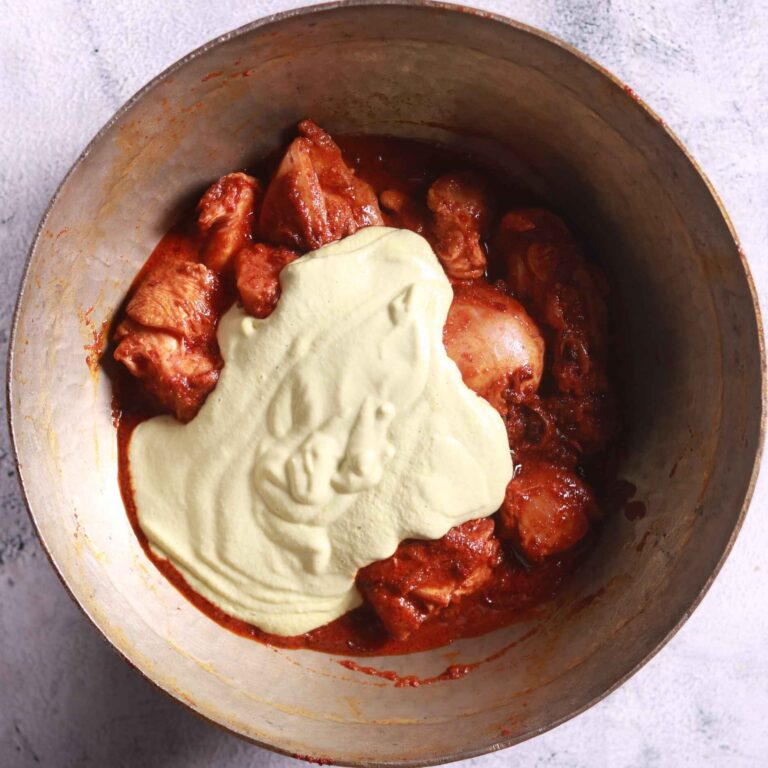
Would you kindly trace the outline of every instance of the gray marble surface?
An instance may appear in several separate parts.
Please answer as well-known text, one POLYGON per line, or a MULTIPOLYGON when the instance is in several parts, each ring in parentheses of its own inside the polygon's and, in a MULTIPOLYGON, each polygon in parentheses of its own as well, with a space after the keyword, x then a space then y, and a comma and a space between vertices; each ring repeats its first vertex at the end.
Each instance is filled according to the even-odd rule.
MULTIPOLYGON (((163 695, 121 661, 70 601, 40 550, 19 494, 3 413, 0 444, 0 766, 286 766, 299 763, 257 749, 206 724, 163 695)), ((301 4, 293 2, 126 0, 106 3, 95 0, 0 0, 0 251, 4 268, 0 285, 0 357, 3 369, 14 302, 25 256, 40 216, 61 178, 92 135, 135 90, 184 53, 219 34, 265 14, 301 4)), ((480 5, 544 29, 581 48, 624 80, 657 111, 693 152, 721 194, 739 232, 763 301, 768 299, 768 7, 764 0, 517 0, 484 0, 480 5)), ((478 766, 636 767, 679 766, 760 766, 768 764, 768 521, 765 514, 768 486, 763 472, 747 522, 727 564, 699 609, 671 643, 623 687, 584 715, 539 738, 508 751, 468 762, 478 766)))

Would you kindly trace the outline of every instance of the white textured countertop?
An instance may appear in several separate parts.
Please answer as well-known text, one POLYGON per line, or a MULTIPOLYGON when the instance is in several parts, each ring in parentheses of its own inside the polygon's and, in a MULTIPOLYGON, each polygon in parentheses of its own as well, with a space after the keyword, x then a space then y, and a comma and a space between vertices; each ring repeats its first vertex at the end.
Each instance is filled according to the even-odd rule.
MULTIPOLYGON (((70 600, 40 550, 21 500, 3 416, 0 439, 0 766, 23 766, 143 766, 301 766, 298 762, 262 751, 203 722, 161 693, 121 661, 70 600)), ((0 354, 4 368, 12 312, 24 259, 38 221, 61 178, 92 135, 133 92, 176 59, 214 36, 269 13, 302 4, 294 2, 127 0, 100 4, 94 0, 0 0, 0 251, 4 265, 0 293, 0 354)), ((765 308, 768 295, 768 8, 765 0, 522 0, 511 2, 487 0, 476 4, 541 28, 576 45, 624 80, 664 118, 690 149, 718 189, 739 233, 765 308)), ((466 762, 465 766, 555 766, 559 767, 762 766, 768 764, 768 521, 768 480, 763 472, 746 523, 727 564, 696 613, 661 653, 620 689, 590 711, 551 732, 511 750, 466 762)))

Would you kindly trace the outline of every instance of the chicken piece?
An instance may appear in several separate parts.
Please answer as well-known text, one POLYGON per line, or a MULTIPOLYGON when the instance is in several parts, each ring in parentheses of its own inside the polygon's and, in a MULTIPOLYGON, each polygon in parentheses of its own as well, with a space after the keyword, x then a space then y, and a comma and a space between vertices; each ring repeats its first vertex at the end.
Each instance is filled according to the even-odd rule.
POLYGON ((376 196, 371 186, 356 177, 353 171, 345 164, 339 148, 328 134, 310 120, 304 120, 298 126, 300 135, 289 146, 266 191, 259 219, 259 232, 262 238, 276 245, 280 245, 306 252, 354 233, 361 227, 384 224, 376 196))
POLYGON ((508 283, 513 292, 530 310, 535 320, 551 330, 552 372, 560 392, 582 395, 606 391, 605 354, 607 323, 605 300, 606 290, 604 278, 597 268, 587 263, 575 239, 560 218, 548 211, 537 209, 521 209, 509 213, 502 219, 494 248, 506 258, 508 283))
POLYGON ((166 331, 183 338, 192 343, 197 343, 207 340, 214 332, 216 321, 214 304, 220 290, 219 281, 215 274, 203 264, 189 261, 184 261, 160 266, 148 274, 141 282, 127 306, 126 315, 141 326, 166 331))
POLYGON ((556 417, 552 410, 550 402, 542 398, 537 394, 510 390, 507 399, 507 411, 504 417, 507 431, 509 445, 515 457, 535 457, 559 464, 566 468, 575 469, 578 463, 579 455, 577 447, 562 434, 556 417))
POLYGON ((540 562, 550 556, 571 548, 585 536, 589 528, 590 521, 598 517, 598 508, 591 490, 575 473, 547 462, 530 459, 523 462, 522 467, 509 483, 499 517, 499 537, 512 539, 530 562, 540 562))
MULTIPOLYGON (((574 286, 558 284, 549 292, 545 321, 554 332, 552 351, 552 374, 561 392, 578 396, 607 391, 608 386, 603 353, 604 330, 596 328, 589 315, 588 304, 590 300, 574 286)), ((586 293, 592 293, 590 288, 586 293)))
POLYGON ((501 560, 501 547, 494 535, 494 523, 490 518, 469 521, 451 529, 443 538, 433 541, 405 540, 390 558, 372 564, 360 570, 357 576, 357 586, 362 595, 373 607, 387 631, 395 638, 404 639, 414 632, 425 620, 465 595, 478 591, 491 579, 493 570, 501 560))
POLYGON ((578 397, 560 394, 544 398, 536 394, 518 392, 513 389, 508 392, 505 420, 510 447, 516 455, 534 456, 548 459, 570 469, 575 469, 581 457, 597 455, 606 448, 615 434, 617 426, 617 416, 615 402, 610 392, 578 397))
POLYGON ((504 416, 508 390, 533 393, 538 388, 543 369, 544 343, 536 326, 520 303, 484 281, 480 280, 470 284, 455 284, 454 298, 448 313, 443 336, 446 350, 461 372, 465 384, 487 400, 504 416))
POLYGON ((379 199, 385 214, 385 221, 390 226, 407 229, 424 236, 428 235, 430 213, 422 201, 401 191, 393 189, 389 189, 381 192, 379 199))
POLYGON ((118 328, 116 336, 120 340, 113 357, 124 365, 132 374, 143 381, 145 389, 161 406, 170 411, 182 422, 187 422, 195 416, 208 394, 216 385, 222 363, 218 355, 206 349, 187 345, 184 340, 165 332, 145 328, 126 319, 118 328))
POLYGON ((433 215, 433 243, 436 253, 449 277, 461 280, 475 279, 484 275, 487 264, 486 253, 482 241, 488 223, 490 202, 483 180, 472 172, 444 175, 433 183, 427 194, 427 204, 433 215))
POLYGON ((209 268, 220 272, 227 269, 233 257, 251 238, 254 216, 254 210, 261 192, 258 182, 253 178, 243 173, 231 173, 222 177, 205 192, 198 205, 198 227, 204 238, 202 259, 209 268))
POLYGON ((604 450, 614 436, 617 426, 616 404, 611 392, 579 396, 563 395, 548 399, 548 407, 555 419, 559 430, 580 453, 586 455, 594 455, 604 450))
POLYGON ((146 276, 127 305, 126 318, 117 328, 114 338, 119 342, 114 355, 133 375, 142 380, 145 388, 163 407, 174 413, 179 420, 188 421, 196 414, 208 393, 215 386, 222 363, 215 336, 219 305, 221 301, 221 288, 218 277, 204 265, 193 262, 176 262, 160 266, 146 276))
POLYGON ((283 267, 299 257, 296 252, 286 248, 276 248, 260 244, 251 244, 242 249, 236 256, 235 267, 237 289, 244 307, 249 314, 259 318, 265 318, 274 310, 281 293, 279 275, 283 267))

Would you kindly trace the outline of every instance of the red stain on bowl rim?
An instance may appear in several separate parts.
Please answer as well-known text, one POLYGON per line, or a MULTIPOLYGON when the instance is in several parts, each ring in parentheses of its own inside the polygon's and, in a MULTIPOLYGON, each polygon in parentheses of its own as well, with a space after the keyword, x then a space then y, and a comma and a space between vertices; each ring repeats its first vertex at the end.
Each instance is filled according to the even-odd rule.
POLYGON ((638 553, 642 552, 644 548, 651 533, 650 529, 644 533, 644 534, 635 548, 638 553))
POLYGON ((569 614, 573 615, 586 608, 594 602, 599 600, 606 591, 606 586, 602 586, 591 594, 587 595, 574 603, 569 614))
POLYGON ((638 94, 627 84, 623 85, 623 89, 634 101, 639 102, 640 100, 638 94))
POLYGON ((639 520, 645 517, 647 512, 645 504, 641 501, 635 500, 627 503, 624 509, 624 513, 626 518, 631 521, 639 520))
POLYGON ((463 665, 450 665, 441 673, 432 677, 420 678, 414 675, 403 675, 391 670, 381 670, 368 666, 363 666, 352 660, 341 660, 337 663, 349 670, 390 681, 398 688, 409 687, 418 687, 431 684, 445 680, 452 680, 459 679, 465 676, 479 663, 463 665))
POLYGON ((201 109, 205 106, 204 102, 202 100, 198 100, 193 104, 189 106, 182 107, 181 110, 182 113, 189 113, 197 111, 201 109))
POLYGON ((85 361, 93 377, 98 373, 100 361, 106 345, 107 332, 109 327, 109 319, 104 320, 98 327, 91 318, 95 308, 92 304, 81 316, 81 320, 92 336, 92 342, 83 346, 83 348, 86 352, 85 361))
POLYGON ((332 761, 328 758, 324 757, 316 757, 308 755, 305 755, 294 753, 292 757, 299 760, 312 764, 324 766, 329 765, 333 765, 332 761))
POLYGON ((513 648, 529 638, 537 631, 539 627, 533 627, 520 637, 487 657, 471 663, 450 665, 440 673, 431 677, 421 678, 414 675, 402 675, 392 670, 381 670, 373 667, 360 665, 352 659, 336 660, 339 665, 349 670, 373 677, 390 681, 396 688, 412 687, 414 688, 450 680, 457 680, 463 678, 475 669, 486 663, 496 660, 513 648))
MULTIPOLYGON (((605 510, 608 514, 622 512, 628 520, 635 521, 644 518, 647 513, 646 504, 642 501, 634 499, 637 490, 634 484, 622 478, 616 480, 608 490, 604 503, 605 510)), ((676 465, 670 473, 670 478, 674 473, 676 465)))
POLYGON ((207 74, 201 78, 201 82, 206 82, 212 79, 217 78, 222 76, 223 72, 221 71, 212 71, 207 74))

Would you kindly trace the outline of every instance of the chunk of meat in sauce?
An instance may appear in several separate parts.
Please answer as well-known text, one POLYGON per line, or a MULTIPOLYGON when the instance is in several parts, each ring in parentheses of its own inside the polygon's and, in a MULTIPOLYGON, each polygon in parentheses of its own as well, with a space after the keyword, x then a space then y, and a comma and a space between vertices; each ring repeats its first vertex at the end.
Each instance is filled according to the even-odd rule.
POLYGON ((510 448, 516 458, 527 457, 537 457, 542 460, 552 461, 574 470, 580 457, 576 446, 562 432, 549 400, 541 397, 537 394, 510 390, 507 395, 507 410, 504 416, 510 448))
POLYGON ((216 324, 215 299, 220 288, 216 275, 204 265, 190 261, 186 261, 162 266, 150 272, 141 282, 127 305, 126 315, 140 325, 174 334, 195 344, 212 336, 216 324))
POLYGON ((202 250, 202 259, 207 266, 216 271, 223 271, 228 268, 234 255, 251 239, 255 208, 261 196, 261 191, 257 180, 244 173, 231 173, 224 176, 211 186, 202 197, 198 205, 198 227, 204 238, 202 250))
POLYGON ((221 292, 218 276, 203 264, 187 261, 166 264, 150 272, 141 282, 126 308, 126 319, 116 328, 115 339, 119 342, 113 357, 126 366, 130 373, 143 381, 145 388, 162 406, 175 414, 182 421, 188 421, 196 414, 208 393, 214 388, 222 364, 215 336, 221 292))
POLYGON ((593 455, 605 450, 616 431, 618 420, 614 398, 608 393, 580 395, 560 395, 547 399, 547 405, 557 424, 559 431, 579 452, 585 455, 593 455))
POLYGON ((237 254, 235 263, 236 287, 244 307, 249 314, 259 318, 265 318, 274 310, 281 294, 279 275, 283 268, 298 257, 298 253, 286 248, 269 246, 262 244, 249 244, 237 254))
POLYGON ((481 178, 472 172, 446 174, 432 184, 427 195, 427 204, 433 215, 432 239, 435 252, 449 277, 461 280, 480 278, 485 273, 487 265, 486 252, 482 241, 488 222, 490 205, 488 192, 481 178))
POLYGON ((582 396, 557 395, 546 397, 510 389, 507 394, 507 410, 504 415, 510 446, 515 454, 544 458, 572 469, 576 467, 581 456, 592 456, 604 450, 616 432, 617 418, 615 402, 608 392, 582 396))
POLYGON ((449 310, 443 334, 446 351, 460 369, 465 384, 487 400, 504 415, 506 408, 507 392, 511 389, 521 392, 534 392, 538 388, 542 373, 544 357, 544 343, 536 326, 520 303, 482 280, 469 284, 454 284, 454 300, 449 310))
POLYGON ((466 595, 476 592, 489 582, 501 558, 500 544, 495 537, 493 520, 486 518, 468 522, 450 529, 443 538, 433 541, 405 540, 390 558, 372 564, 360 570, 357 576, 357 587, 374 609, 385 628, 394 638, 405 639, 421 626, 425 620, 466 595))
POLYGON ((526 303, 535 319, 550 330, 553 342, 549 345, 552 361, 551 370, 559 390, 567 394, 582 395, 607 391, 607 381, 604 361, 606 333, 605 281, 598 269, 586 261, 577 242, 559 217, 542 209, 520 209, 508 213, 501 221, 493 249, 506 259, 508 283, 514 294, 526 303))
POLYGON ((266 191, 259 219, 259 235, 268 242, 307 252, 352 234, 362 227, 384 224, 376 196, 371 186, 357 177, 344 161, 340 150, 331 137, 309 119, 299 123, 299 136, 289 146, 266 191))
POLYGON ((418 198, 396 189, 388 189, 381 192, 379 199, 385 215, 385 220, 388 225, 394 227, 408 229, 421 235, 427 237, 429 233, 429 227, 430 213, 423 201, 418 198))
POLYGON ((526 460, 517 474, 509 483, 499 517, 499 537, 511 539, 531 562, 540 562, 550 556, 571 548, 586 535, 591 521, 598 517, 598 508, 591 490, 575 473, 546 461, 526 460))
POLYGON ((221 362, 217 355, 209 350, 187 345, 184 340, 167 333, 145 328, 127 320, 119 326, 116 337, 120 342, 115 352, 115 359, 123 363, 132 374, 143 381, 145 389, 162 407, 170 411, 182 422, 187 422, 196 415, 209 392, 214 388, 218 380, 221 362))

